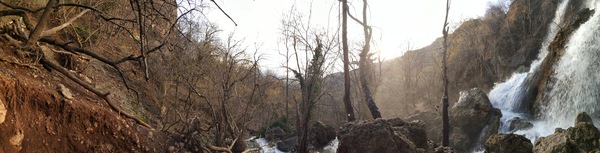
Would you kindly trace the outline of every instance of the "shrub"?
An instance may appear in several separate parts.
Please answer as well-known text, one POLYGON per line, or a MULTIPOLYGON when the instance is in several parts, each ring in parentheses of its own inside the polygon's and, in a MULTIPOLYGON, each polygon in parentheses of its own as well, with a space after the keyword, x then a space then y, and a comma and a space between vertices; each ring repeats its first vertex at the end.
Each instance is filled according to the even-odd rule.
POLYGON ((277 127, 281 128, 281 129, 287 133, 291 133, 294 132, 293 124, 288 116, 285 116, 278 118, 266 126, 261 127, 259 131, 260 137, 264 137, 267 130, 277 127))

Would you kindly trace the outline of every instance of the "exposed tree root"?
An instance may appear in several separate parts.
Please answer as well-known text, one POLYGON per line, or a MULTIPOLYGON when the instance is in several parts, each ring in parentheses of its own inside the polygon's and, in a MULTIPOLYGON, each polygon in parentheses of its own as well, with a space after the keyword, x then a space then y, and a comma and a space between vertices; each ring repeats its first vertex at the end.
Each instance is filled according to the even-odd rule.
POLYGON ((224 147, 220 147, 208 144, 207 147, 212 150, 214 151, 223 152, 231 153, 233 152, 229 149, 224 147))
MULTIPOLYGON (((152 130, 154 130, 150 125, 135 116, 128 113, 116 105, 113 101, 108 98, 109 93, 100 91, 87 83, 83 81, 76 76, 72 74, 66 69, 56 62, 50 55, 55 53, 49 48, 45 46, 39 46, 40 50, 39 54, 41 54, 43 63, 50 68, 56 70, 67 77, 91 92, 100 97, 104 99, 112 109, 123 115, 128 118, 134 119, 138 123, 152 130)), ((68 51, 75 53, 82 53, 91 57, 99 60, 109 65, 118 70, 117 63, 109 60, 108 59, 87 50, 70 46, 66 43, 63 43, 47 37, 42 37, 39 41, 43 42, 60 47, 68 51)), ((11 43, 17 45, 24 44, 17 40, 27 40, 25 35, 16 31, 17 29, 9 29, 15 31, 14 37, 18 39, 14 39, 10 36, 4 33, 4 37, 11 43)), ((12 61, 0 58, 0 61, 5 61, 9 63, 21 66, 25 66, 30 68, 37 69, 31 65, 27 65, 12 61)), ((121 63, 127 60, 119 60, 121 63)), ((86 11, 77 16, 83 15, 86 11)))
POLYGON ((96 89, 84 81, 83 81, 76 76, 72 74, 67 70, 61 66, 49 56, 52 52, 50 49, 45 46, 40 46, 41 50, 43 64, 45 64, 51 68, 58 71, 59 72, 91 92, 104 99, 112 109, 116 111, 120 114, 128 118, 130 118, 134 120, 138 123, 152 130, 154 130, 150 125, 135 116, 130 114, 123 110, 115 104, 114 105, 113 101, 108 98, 109 93, 107 92, 103 92, 96 89))
POLYGON ((242 152, 243 153, 249 153, 253 151, 257 151, 261 149, 257 148, 251 148, 249 149, 248 149, 242 152))
MULTIPOLYGON (((207 147, 211 150, 221 152, 232 153, 231 148, 232 147, 228 148, 224 147, 220 147, 208 144, 207 147)), ((249 148, 251 149, 247 149, 242 152, 243 153, 248 153, 253 151, 257 151, 260 149, 258 148, 249 148)))
POLYGON ((39 69, 33 65, 31 64, 25 64, 18 62, 10 60, 5 59, 1 57, 0 58, 0 62, 5 62, 15 65, 25 67, 36 70, 40 71, 39 70, 39 69))

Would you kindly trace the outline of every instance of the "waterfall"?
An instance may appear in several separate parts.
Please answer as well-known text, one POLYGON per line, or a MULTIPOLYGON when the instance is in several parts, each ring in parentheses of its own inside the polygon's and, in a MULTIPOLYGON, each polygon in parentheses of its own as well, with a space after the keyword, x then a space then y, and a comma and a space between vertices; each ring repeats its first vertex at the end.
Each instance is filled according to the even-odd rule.
POLYGON ((501 124, 499 130, 500 133, 509 133, 509 124, 512 119, 517 118, 524 118, 527 114, 519 111, 522 107, 520 104, 524 96, 526 87, 525 87, 528 74, 530 74, 526 72, 521 73, 515 73, 510 79, 505 82, 498 84, 496 84, 489 94, 489 98, 493 106, 501 110, 502 116, 500 120, 501 124))
MULTIPOLYGON (((542 46, 539 52, 537 59, 533 61, 528 72, 517 73, 513 74, 509 80, 495 85, 488 95, 493 106, 501 110, 502 114, 501 123, 499 130, 500 133, 509 133, 509 125, 511 121, 516 118, 527 119, 529 118, 529 113, 522 102, 525 95, 531 86, 527 82, 538 73, 541 63, 546 57, 548 53, 548 47, 558 32, 561 23, 569 0, 563 0, 558 6, 553 20, 549 26, 548 33, 542 44, 542 46)), ((547 136, 546 130, 534 130, 540 128, 552 128, 552 132, 555 127, 540 127, 542 122, 533 121, 534 127, 526 131, 518 131, 514 133, 523 134, 533 141, 540 136, 540 132, 547 136)))
MULTIPOLYGON (((549 84, 552 88, 544 94, 549 98, 541 108, 542 115, 540 119, 545 121, 552 122, 551 126, 565 128, 573 125, 575 116, 581 112, 587 112, 593 118, 597 118, 600 113, 600 79, 600 43, 600 25, 600 18, 598 15, 600 11, 596 11, 591 18, 574 32, 566 45, 564 54, 555 65, 555 72, 551 77, 557 81, 549 84)), ((587 7, 591 9, 600 8, 600 3, 596 0, 592 0, 587 3, 587 7)))

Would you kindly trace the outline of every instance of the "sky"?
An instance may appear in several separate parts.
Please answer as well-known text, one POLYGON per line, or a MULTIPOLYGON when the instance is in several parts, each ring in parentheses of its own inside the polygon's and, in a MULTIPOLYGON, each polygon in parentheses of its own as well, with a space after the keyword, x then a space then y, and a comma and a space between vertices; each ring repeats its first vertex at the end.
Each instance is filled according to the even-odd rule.
MULTIPOLYGON (((234 38, 243 39, 248 47, 260 46, 260 52, 263 56, 261 67, 269 69, 280 69, 285 57, 279 54, 281 49, 280 37, 282 16, 294 6, 305 15, 312 11, 312 24, 324 26, 335 26, 338 22, 338 14, 339 2, 334 0, 215 0, 233 19, 239 25, 235 26, 213 3, 207 3, 210 8, 203 12, 209 21, 216 24, 222 30, 220 34, 221 38, 225 38, 234 31, 234 38)), ((369 21, 373 28, 374 51, 379 51, 382 58, 391 59, 402 55, 408 48, 415 49, 425 47, 442 35, 442 27, 444 19, 446 0, 369 0, 369 21)), ((449 17, 450 28, 455 28, 461 21, 482 16, 489 4, 496 3, 497 0, 452 0, 449 17)), ((349 20, 349 40, 361 41, 362 36, 362 27, 349 20)), ((350 12, 356 16, 361 16, 362 0, 349 0, 350 12)))

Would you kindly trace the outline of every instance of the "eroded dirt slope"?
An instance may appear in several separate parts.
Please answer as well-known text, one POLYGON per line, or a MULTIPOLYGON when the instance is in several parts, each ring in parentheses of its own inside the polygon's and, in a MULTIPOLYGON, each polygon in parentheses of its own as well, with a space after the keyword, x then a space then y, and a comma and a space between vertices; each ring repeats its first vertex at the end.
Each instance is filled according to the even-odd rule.
POLYGON ((151 130, 121 116, 107 106, 106 102, 80 87, 57 72, 48 71, 38 64, 28 66, 20 65, 26 63, 14 64, 16 58, 10 56, 7 47, 1 47, 0 52, 0 99, 0 121, 4 120, 0 125, 0 152, 164 152, 168 151, 169 146, 167 142, 172 142, 165 133, 151 130), (59 88, 59 84, 63 84, 72 94, 72 98, 67 98, 59 88), (4 112, 1 106, 5 106, 4 112))

